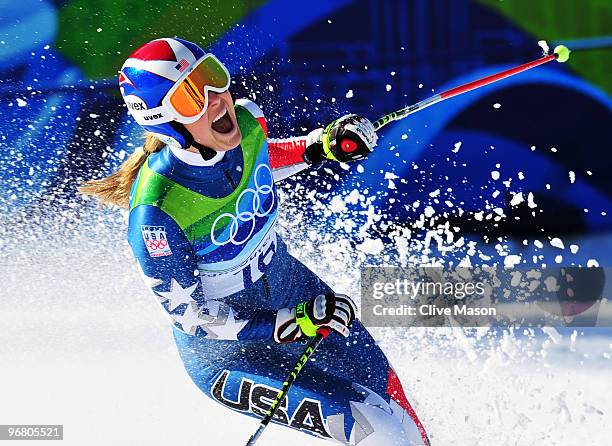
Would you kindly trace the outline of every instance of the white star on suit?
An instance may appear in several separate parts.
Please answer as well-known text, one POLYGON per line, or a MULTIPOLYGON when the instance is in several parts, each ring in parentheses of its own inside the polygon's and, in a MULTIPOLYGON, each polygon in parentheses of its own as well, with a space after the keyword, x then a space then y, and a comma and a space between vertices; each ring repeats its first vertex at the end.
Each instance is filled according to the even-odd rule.
POLYGON ((197 327, 202 325, 206 322, 204 320, 200 319, 199 314, 200 312, 197 306, 194 302, 193 304, 189 304, 185 310, 183 315, 174 314, 170 314, 171 318, 180 324, 183 330, 183 331, 191 335, 194 335, 197 329, 197 327))
POLYGON ((170 292, 155 292, 159 295, 169 300, 169 306, 168 311, 170 312, 177 308, 181 304, 198 304, 191 296, 198 284, 197 282, 191 286, 186 288, 182 288, 180 284, 173 278, 171 280, 170 292))
POLYGON ((248 322, 248 320, 236 320, 232 308, 228 306, 229 310, 226 320, 221 324, 213 324, 207 323, 204 328, 208 332, 210 337, 214 339, 231 340, 237 340, 237 335, 248 322))

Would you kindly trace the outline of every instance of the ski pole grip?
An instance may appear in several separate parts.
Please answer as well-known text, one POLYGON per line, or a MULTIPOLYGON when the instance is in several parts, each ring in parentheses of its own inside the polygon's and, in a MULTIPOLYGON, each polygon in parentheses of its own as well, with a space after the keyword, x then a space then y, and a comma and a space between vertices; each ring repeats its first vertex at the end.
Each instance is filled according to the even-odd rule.
POLYGON ((330 328, 326 327, 322 327, 317 330, 317 334, 319 334, 323 337, 321 338, 324 339, 330 334, 332 330, 330 328))

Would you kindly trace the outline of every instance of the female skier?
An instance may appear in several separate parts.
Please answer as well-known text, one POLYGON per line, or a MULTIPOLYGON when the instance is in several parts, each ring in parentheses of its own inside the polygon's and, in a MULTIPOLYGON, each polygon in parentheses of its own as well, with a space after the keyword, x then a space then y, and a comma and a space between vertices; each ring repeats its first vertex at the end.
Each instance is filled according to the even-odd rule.
POLYGON ((268 139, 265 115, 255 103, 244 99, 234 102, 229 92, 230 76, 221 61, 192 43, 178 38, 162 38, 141 46, 125 61, 119 76, 120 91, 131 115, 147 132, 143 150, 137 150, 115 173, 106 178, 89 182, 80 190, 107 203, 130 207, 128 240, 148 286, 172 322, 175 340, 186 369, 194 382, 207 396, 232 409, 253 416, 264 416, 306 339, 315 335, 318 328, 327 327, 335 331, 320 346, 314 361, 305 366, 273 421, 343 444, 366 446, 429 445, 425 431, 405 395, 399 379, 369 333, 355 317, 356 307, 351 298, 333 292, 323 281, 290 254, 275 230, 279 204, 274 183, 312 164, 328 160, 345 162, 365 157, 377 142, 373 125, 363 117, 347 115, 305 136, 283 139, 268 139))

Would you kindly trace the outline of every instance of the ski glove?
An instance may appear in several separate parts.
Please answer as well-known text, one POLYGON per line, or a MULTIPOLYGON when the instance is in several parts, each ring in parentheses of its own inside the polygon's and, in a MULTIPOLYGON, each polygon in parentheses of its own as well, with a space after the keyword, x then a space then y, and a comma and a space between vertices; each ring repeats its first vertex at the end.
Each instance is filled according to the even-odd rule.
POLYGON ((313 130, 307 137, 307 142, 305 152, 303 156, 305 162, 311 164, 328 159, 340 162, 347 162, 364 158, 372 152, 377 140, 376 132, 372 123, 366 118, 353 114, 349 114, 338 119, 329 124, 326 128, 313 130))
POLYGON ((322 327, 327 327, 346 337, 349 335, 349 329, 356 316, 357 308, 355 302, 348 296, 331 292, 322 294, 308 301, 298 304, 295 308, 278 310, 276 320, 274 338, 278 343, 283 343, 299 341, 315 336, 318 329, 322 327))

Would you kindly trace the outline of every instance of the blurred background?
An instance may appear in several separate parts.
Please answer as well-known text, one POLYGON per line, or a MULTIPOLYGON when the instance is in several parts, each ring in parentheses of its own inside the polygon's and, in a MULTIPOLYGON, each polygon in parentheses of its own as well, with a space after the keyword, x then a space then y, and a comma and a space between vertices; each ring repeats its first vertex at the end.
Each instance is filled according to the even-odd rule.
MULTIPOLYGON (((612 142, 611 117, 612 7, 608 1, 504 1, 346 0, 305 2, 267 1, 160 1, 153 5, 147 1, 23 0, 1 1, 0 32, 0 106, 3 118, 0 124, 3 196, 0 205, 5 218, 42 209, 51 213, 74 202, 76 182, 110 171, 142 142, 138 126, 129 118, 117 90, 117 70, 137 46, 158 36, 175 35, 195 41, 220 57, 233 75, 232 95, 254 99, 267 115, 272 137, 300 135, 346 112, 359 113, 373 119, 447 88, 541 56, 537 40, 546 40, 551 48, 562 42, 575 51, 567 64, 551 64, 445 102, 385 128, 377 151, 358 169, 326 165, 339 176, 326 178, 329 194, 318 197, 324 202, 358 188, 376 196, 373 209, 400 223, 417 220, 428 203, 463 232, 515 238, 577 237, 586 245, 578 262, 612 253, 610 215, 612 194, 610 146, 612 142), (497 220, 485 217, 495 208, 497 220), (509 203, 518 191, 524 196, 509 203), (473 218, 481 210, 485 218, 473 218)), ((312 223, 326 225, 330 220, 311 216, 312 223)), ((320 178, 305 177, 300 182, 321 182, 320 178)))
MULTIPOLYGON (((477 265, 483 263, 612 266, 612 156, 612 2, 605 0, 316 0, 312 1, 130 0, 0 0, 0 257, 7 293, 0 302, 0 392, 10 404, 0 405, 1 422, 66 422, 74 444, 113 444, 112 431, 90 438, 102 423, 114 426, 128 444, 201 443, 197 429, 169 429, 169 424, 215 426, 215 417, 202 421, 201 414, 219 410, 199 394, 182 371, 165 320, 141 285, 125 240, 125 211, 101 208, 76 194, 76 186, 86 179, 109 174, 143 141, 141 130, 129 117, 118 92, 118 69, 135 48, 153 38, 176 35, 195 42, 217 55, 233 74, 232 95, 253 99, 265 112, 271 137, 302 135, 350 111, 374 119, 446 89, 542 56, 541 40, 574 50, 567 64, 552 63, 449 100, 383 128, 375 153, 360 163, 315 167, 279 185, 283 204, 279 229, 294 254, 339 291, 358 295, 359 267, 365 263, 411 264, 438 261, 477 265)), ((407 384, 435 444, 568 444, 580 437, 584 444, 605 444, 610 427, 602 421, 609 410, 611 329, 573 329, 532 333, 490 332, 490 337, 443 329, 374 333, 407 384)), ((251 428, 237 415, 218 412, 239 431, 215 430, 210 444, 235 441, 235 433, 248 436, 251 428)), ((278 444, 279 434, 290 443, 303 436, 275 433, 261 444, 278 444)))

